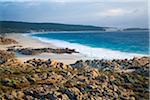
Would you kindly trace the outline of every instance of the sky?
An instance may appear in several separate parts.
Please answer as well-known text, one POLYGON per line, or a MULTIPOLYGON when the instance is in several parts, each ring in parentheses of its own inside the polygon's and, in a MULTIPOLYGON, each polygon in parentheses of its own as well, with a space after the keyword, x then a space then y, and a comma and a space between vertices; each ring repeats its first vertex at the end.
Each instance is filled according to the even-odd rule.
POLYGON ((93 25, 97 26, 114 27, 118 27, 122 28, 127 27, 137 27, 148 28, 148 21, 149 23, 148 17, 149 19, 148 12, 148 0, 0 0, 0 20, 15 21, 36 22, 48 22, 59 23, 72 24, 93 25))

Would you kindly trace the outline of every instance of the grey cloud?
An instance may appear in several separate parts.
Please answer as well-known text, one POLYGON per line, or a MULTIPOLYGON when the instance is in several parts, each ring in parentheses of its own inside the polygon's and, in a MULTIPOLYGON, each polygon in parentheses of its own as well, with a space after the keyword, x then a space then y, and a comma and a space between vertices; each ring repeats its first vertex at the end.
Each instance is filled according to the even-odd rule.
POLYGON ((117 0, 114 2, 98 2, 100 3, 94 2, 70 2, 64 1, 64 3, 52 2, 5 2, 1 2, 0 5, 1 10, 0 8, 1 15, 0 20, 15 20, 20 21, 39 22, 55 22, 59 23, 80 24, 86 24, 99 26, 103 26, 124 27, 148 27, 148 7, 146 1, 142 2, 139 0, 140 2, 121 2, 115 3, 118 1, 117 0), (113 12, 115 16, 112 16, 113 12))

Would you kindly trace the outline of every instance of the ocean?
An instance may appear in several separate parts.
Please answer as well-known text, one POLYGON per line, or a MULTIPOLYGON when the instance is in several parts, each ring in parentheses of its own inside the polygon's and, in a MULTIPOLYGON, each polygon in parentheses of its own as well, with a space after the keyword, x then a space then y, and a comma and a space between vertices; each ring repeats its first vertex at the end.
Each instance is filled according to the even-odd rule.
POLYGON ((55 32, 32 34, 32 37, 41 40, 41 41, 51 43, 61 48, 70 48, 75 49, 85 56, 96 58, 111 59, 118 59, 131 58, 135 56, 147 56, 149 53, 149 33, 148 31, 132 32, 100 32, 96 31, 94 32, 91 31, 73 32, 69 31, 71 32, 55 32))

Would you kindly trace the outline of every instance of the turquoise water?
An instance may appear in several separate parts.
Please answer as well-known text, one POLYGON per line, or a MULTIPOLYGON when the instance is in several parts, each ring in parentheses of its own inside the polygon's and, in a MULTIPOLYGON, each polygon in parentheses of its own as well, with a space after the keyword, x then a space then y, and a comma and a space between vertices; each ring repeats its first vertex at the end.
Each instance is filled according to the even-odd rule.
MULTIPOLYGON (((97 49, 103 49, 103 51, 101 50, 95 52, 101 52, 100 54, 104 55, 105 50, 107 51, 108 50, 121 52, 126 53, 142 54, 147 55, 149 52, 149 35, 148 31, 144 31, 142 32, 52 32, 48 33, 32 34, 32 36, 38 38, 43 41, 48 41, 57 45, 57 46, 64 47, 75 47, 75 49, 85 49, 84 51, 88 51, 90 47, 91 48, 90 51, 91 52, 94 54, 96 48, 97 49), (86 50, 86 46, 87 48, 88 46, 88 50, 86 50), (79 46, 77 45, 81 45, 79 46), (93 49, 94 51, 92 51, 93 49), (82 45, 82 48, 81 46, 82 45)), ((109 53, 115 53, 113 52, 107 52, 106 54, 114 56, 116 56, 109 53)))

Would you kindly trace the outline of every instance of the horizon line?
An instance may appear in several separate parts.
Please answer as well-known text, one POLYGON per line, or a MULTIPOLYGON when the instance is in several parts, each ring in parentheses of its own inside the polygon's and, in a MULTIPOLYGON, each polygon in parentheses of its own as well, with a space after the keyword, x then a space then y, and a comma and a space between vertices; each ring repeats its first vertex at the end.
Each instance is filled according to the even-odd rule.
POLYGON ((38 22, 24 21, 10 20, 0 20, 1 23, 2 21, 9 22, 16 22, 27 23, 40 24, 56 24, 69 25, 76 25, 89 26, 97 27, 110 28, 117 28, 121 29, 128 28, 142 28, 149 29, 149 27, 145 28, 147 27, 124 27, 120 28, 120 27, 106 26, 100 26, 87 24, 81 24, 67 23, 63 23, 59 22, 61 23, 57 22, 38 22))

